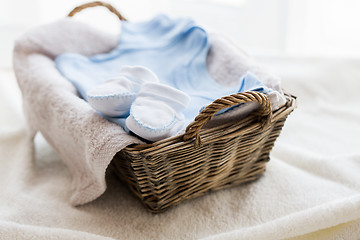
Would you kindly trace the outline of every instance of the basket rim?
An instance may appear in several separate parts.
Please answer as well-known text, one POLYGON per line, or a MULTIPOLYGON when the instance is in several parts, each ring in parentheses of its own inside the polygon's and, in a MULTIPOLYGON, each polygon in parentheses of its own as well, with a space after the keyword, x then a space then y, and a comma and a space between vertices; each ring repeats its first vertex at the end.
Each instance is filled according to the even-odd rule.
MULTIPOLYGON (((192 139, 184 141, 183 138, 186 133, 183 133, 178 135, 168 138, 151 143, 139 144, 132 144, 124 148, 124 150, 133 152, 144 153, 150 152, 168 146, 179 143, 185 143, 183 142, 194 143, 196 139, 192 139)), ((271 124, 284 117, 290 114, 297 106, 297 97, 285 91, 284 92, 287 101, 283 106, 276 110, 272 112, 270 123, 271 124)), ((201 129, 200 132, 203 137, 204 138, 213 132, 218 131, 224 128, 230 127, 231 126, 240 125, 244 123, 248 123, 254 121, 254 115, 249 115, 240 121, 236 121, 227 123, 214 127, 201 129)))

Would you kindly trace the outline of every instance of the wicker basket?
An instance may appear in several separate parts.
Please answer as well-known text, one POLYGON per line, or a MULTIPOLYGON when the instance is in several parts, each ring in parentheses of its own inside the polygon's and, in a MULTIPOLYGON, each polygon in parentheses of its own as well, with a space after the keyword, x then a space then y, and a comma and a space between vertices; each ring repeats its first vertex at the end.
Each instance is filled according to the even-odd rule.
MULTIPOLYGON (((269 100, 266 95, 256 92, 245 92, 235 94, 216 100, 204 109, 186 129, 184 134, 149 144, 127 146, 115 156, 110 166, 150 211, 155 213, 163 211, 170 207, 175 205, 184 200, 197 197, 209 191, 216 190, 255 180, 265 171, 265 166, 269 159, 269 154, 284 124, 287 117, 296 106, 296 97, 286 94, 287 102, 284 106, 272 113, 269 100), (247 102, 255 102, 259 104, 258 108, 248 116, 238 121, 227 123, 217 127, 207 128, 206 124, 213 116, 219 110, 247 102)), ((125 20, 118 11, 108 4, 101 2, 93 2, 76 7, 69 15, 70 16, 88 7, 99 6, 104 6, 117 15, 121 20, 125 20)))

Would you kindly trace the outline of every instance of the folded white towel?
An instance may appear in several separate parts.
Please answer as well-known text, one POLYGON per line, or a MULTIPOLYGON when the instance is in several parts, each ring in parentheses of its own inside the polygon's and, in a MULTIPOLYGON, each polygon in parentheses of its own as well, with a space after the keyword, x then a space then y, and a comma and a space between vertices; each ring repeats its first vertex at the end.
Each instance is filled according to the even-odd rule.
MULTIPOLYGON (((23 104, 29 128, 29 135, 32 139, 37 131, 41 132, 46 139, 55 149, 69 168, 73 177, 71 204, 76 205, 84 204, 98 198, 106 190, 105 172, 108 165, 116 153, 130 144, 143 142, 137 138, 129 135, 119 126, 106 120, 100 116, 83 100, 78 97, 75 89, 72 84, 62 77, 55 67, 53 60, 56 56, 65 52, 76 52, 87 56, 101 53, 108 52, 117 45, 117 39, 84 24, 71 19, 64 19, 54 23, 36 28, 21 36, 15 44, 14 57, 14 66, 17 79, 23 95, 23 104)), ((209 71, 218 83, 229 84, 234 83, 233 79, 237 80, 249 70, 258 75, 267 86, 280 91, 278 80, 260 69, 255 65, 243 64, 249 60, 232 48, 226 41, 213 35, 209 35, 213 41, 208 60, 209 71)))

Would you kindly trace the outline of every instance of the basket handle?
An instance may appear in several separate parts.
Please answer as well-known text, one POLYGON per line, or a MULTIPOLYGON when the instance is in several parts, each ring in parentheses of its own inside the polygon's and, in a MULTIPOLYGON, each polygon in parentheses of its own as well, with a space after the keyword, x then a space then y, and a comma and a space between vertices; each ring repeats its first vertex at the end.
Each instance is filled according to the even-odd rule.
POLYGON ((216 100, 201 111, 194 121, 187 126, 183 139, 185 141, 195 138, 195 146, 200 146, 201 142, 200 138, 199 133, 202 127, 220 110, 243 103, 250 102, 256 102, 260 104, 260 108, 252 114, 262 117, 267 117, 263 119, 263 126, 267 126, 270 122, 272 111, 270 102, 268 98, 265 94, 259 92, 253 91, 249 91, 247 92, 238 93, 227 96, 221 98, 216 100))
POLYGON ((93 1, 95 2, 91 2, 80 5, 74 8, 68 15, 68 17, 71 17, 78 13, 87 8, 93 7, 100 6, 106 7, 109 11, 113 13, 121 20, 127 21, 127 19, 120 14, 113 6, 107 3, 99 1, 93 1))

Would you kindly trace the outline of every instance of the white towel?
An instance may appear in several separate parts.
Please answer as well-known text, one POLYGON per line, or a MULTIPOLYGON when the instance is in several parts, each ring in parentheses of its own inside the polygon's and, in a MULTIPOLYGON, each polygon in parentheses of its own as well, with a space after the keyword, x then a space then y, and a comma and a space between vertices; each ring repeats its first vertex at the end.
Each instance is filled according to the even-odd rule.
MULTIPOLYGON (((29 137, 33 138, 38 130, 59 154, 71 171, 73 180, 71 202, 74 206, 87 203, 99 197, 106 190, 105 173, 106 169, 115 154, 125 147, 133 143, 141 143, 140 140, 127 134, 121 127, 111 123, 98 115, 86 102, 76 96, 76 90, 57 70, 54 66, 53 59, 58 55, 65 52, 75 52, 85 55, 91 55, 109 51, 117 45, 116 37, 105 34, 84 24, 71 19, 64 19, 54 23, 36 28, 21 36, 15 44, 14 57, 14 67, 17 79, 23 95, 24 110, 29 128, 29 137)), ((271 88, 281 91, 278 85, 278 79, 261 70, 253 64, 246 64, 248 58, 242 57, 241 53, 223 46, 226 40, 214 36, 214 41, 212 51, 209 55, 208 66, 210 72, 218 82, 229 84, 236 81, 250 69, 260 76, 260 80, 265 80, 265 84, 276 84, 271 88), (239 68, 234 72, 232 68, 239 68), (223 66, 230 66, 230 69, 223 66)))
POLYGON ((14 52, 14 69, 23 97, 23 105, 29 131, 29 137, 34 138, 36 131, 40 131, 45 138, 56 150, 71 171, 73 180, 71 201, 73 205, 83 204, 93 200, 103 193, 106 189, 105 176, 105 171, 113 156, 123 148, 132 143, 142 143, 137 138, 130 136, 119 126, 106 120, 94 112, 88 103, 77 97, 75 89, 72 84, 62 77, 54 66, 53 58, 61 53, 68 51, 77 52, 88 55, 109 51, 116 43, 116 39, 99 33, 83 24, 76 24, 68 18, 55 23, 34 29, 17 40, 14 52), (92 44, 82 44, 87 42, 92 44))

